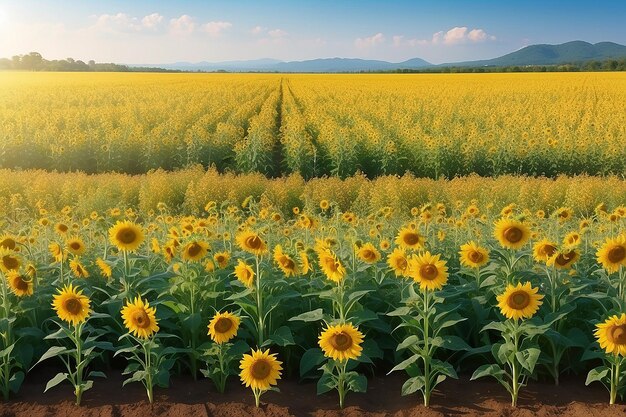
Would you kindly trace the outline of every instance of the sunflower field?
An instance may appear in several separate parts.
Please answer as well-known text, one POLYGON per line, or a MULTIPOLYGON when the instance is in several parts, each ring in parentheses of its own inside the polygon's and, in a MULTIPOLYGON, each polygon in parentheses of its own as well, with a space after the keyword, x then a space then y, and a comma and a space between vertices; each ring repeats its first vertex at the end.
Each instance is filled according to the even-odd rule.
POLYGON ((266 392, 278 390, 285 379, 308 383, 313 394, 332 393, 343 408, 350 393, 366 393, 371 376, 402 375, 405 381, 399 393, 427 406, 439 400, 432 392, 447 394, 443 381, 467 376, 472 380, 486 378, 503 385, 514 407, 527 384, 558 383, 565 377, 576 376, 582 384, 604 384, 611 405, 626 395, 626 121, 621 105, 626 97, 625 74, 336 75, 244 74, 76 74, 0 73, 0 390, 5 401, 18 394, 25 379, 43 369, 55 371, 44 390, 65 390, 78 406, 111 373, 123 373, 125 384, 143 386, 148 402, 158 401, 154 390, 168 388, 172 377, 210 381, 221 394, 240 384, 250 390, 258 408, 266 392))

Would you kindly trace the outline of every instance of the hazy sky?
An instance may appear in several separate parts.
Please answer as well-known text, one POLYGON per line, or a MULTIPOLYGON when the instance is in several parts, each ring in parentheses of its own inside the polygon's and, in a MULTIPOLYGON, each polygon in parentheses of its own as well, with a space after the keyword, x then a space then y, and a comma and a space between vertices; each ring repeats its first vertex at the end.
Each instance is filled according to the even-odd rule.
POLYGON ((0 58, 37 51, 49 59, 72 57, 76 59, 138 64, 153 64, 183 61, 215 61, 266 58, 293 60, 340 56, 400 61, 418 56, 435 63, 495 57, 534 43, 560 43, 572 40, 584 40, 593 43, 606 40, 626 44, 626 1, 585 2, 581 1, 429 1, 257 1, 237 0, 223 1, 184 1, 0 0, 0 58))

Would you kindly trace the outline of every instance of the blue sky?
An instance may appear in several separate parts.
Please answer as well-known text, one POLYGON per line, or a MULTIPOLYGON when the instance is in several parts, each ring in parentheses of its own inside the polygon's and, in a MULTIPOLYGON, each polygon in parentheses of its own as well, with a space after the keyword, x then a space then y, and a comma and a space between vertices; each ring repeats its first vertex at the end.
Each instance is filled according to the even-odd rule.
POLYGON ((575 1, 430 1, 260 1, 242 0, 220 1, 190 1, 0 0, 0 58, 37 50, 48 58, 94 59, 100 62, 141 63, 154 64, 181 61, 215 61, 266 58, 293 60, 340 56, 397 61, 418 57, 436 63, 495 57, 534 43, 560 43, 572 40, 585 40, 593 43, 606 40, 626 44, 626 31, 622 28, 626 13, 626 1, 589 2, 575 1))

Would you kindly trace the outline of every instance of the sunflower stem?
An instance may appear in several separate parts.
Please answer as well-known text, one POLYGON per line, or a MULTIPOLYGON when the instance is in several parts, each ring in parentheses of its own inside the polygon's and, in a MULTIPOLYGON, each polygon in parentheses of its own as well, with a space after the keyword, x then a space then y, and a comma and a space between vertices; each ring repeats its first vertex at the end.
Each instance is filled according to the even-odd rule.
POLYGON ((74 325, 74 342, 76 346, 76 367, 75 374, 76 372, 75 381, 76 384, 75 389, 76 401, 76 405, 80 405, 82 394, 82 341, 81 337, 82 329, 82 323, 74 325))
POLYGON ((424 406, 429 408, 431 390, 430 383, 430 356, 429 335, 430 305, 430 298, 429 296, 430 292, 427 288, 424 292, 424 353, 423 357, 424 363, 424 390, 423 392, 424 406))
POLYGON ((512 404, 511 402, 512 407, 516 407, 520 385, 518 379, 519 379, 516 355, 518 351, 519 337, 519 324, 517 318, 514 321, 514 331, 513 335, 514 339, 514 346, 513 357, 511 361, 512 375, 512 404))
POLYGON ((153 388, 152 377, 151 354, 151 341, 152 340, 148 339, 142 343, 143 348, 145 356, 146 372, 145 382, 149 403, 152 404, 153 402, 153 388))
MULTIPOLYGON (((11 326, 12 326, 10 319, 9 321, 10 302, 8 296, 6 277, 2 272, 0 278, 2 282, 2 292, 4 316, 3 318, 7 320, 6 332, 3 336, 4 342, 3 350, 12 344, 11 326)), ((11 368, 10 363, 11 361, 10 354, 2 356, 3 366, 3 376, 4 380, 2 384, 2 393, 5 401, 9 400, 9 392, 10 372, 11 368)))
POLYGON ((259 257, 257 256, 255 257, 256 263, 256 295, 258 318, 258 347, 260 348, 264 343, 264 318, 262 297, 261 290, 261 279, 259 272, 260 272, 259 257))

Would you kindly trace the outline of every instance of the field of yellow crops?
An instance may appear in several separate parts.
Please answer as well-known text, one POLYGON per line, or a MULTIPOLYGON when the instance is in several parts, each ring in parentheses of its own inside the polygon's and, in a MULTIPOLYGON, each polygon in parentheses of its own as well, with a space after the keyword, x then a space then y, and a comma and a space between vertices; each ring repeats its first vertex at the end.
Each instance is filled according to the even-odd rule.
POLYGON ((258 172, 273 176, 286 173, 299 173, 305 178, 326 175, 348 176, 360 171, 369 177, 410 172, 418 176, 449 178, 474 172, 480 175, 521 174, 555 176, 559 174, 624 174, 626 156, 626 116, 622 108, 626 98, 626 75, 620 73, 343 75, 239 74, 115 74, 1 73, 0 78, 0 168, 32 168, 102 172, 143 173, 155 168, 174 169, 196 164, 215 165, 219 171, 258 172))
POLYGON ((18 392, 26 376, 46 365, 58 371, 45 388, 64 386, 77 402, 109 372, 122 372, 128 383, 142 383, 151 403, 155 387, 167 388, 171 375, 210 379, 221 393, 236 379, 251 390, 258 407, 261 396, 287 377, 317 381, 316 393, 336 392, 341 408, 349 392, 367 392, 367 375, 403 372, 407 380, 398 395, 420 394, 419 401, 428 407, 433 390, 443 381, 464 373, 474 379, 490 376, 505 387, 515 407, 520 390, 538 379, 558 382, 563 375, 587 375, 586 383, 604 383, 612 404, 626 392, 626 116, 626 75, 620 74, 339 75, 243 74, 116 74, 0 73, 0 389, 5 399, 18 392))

